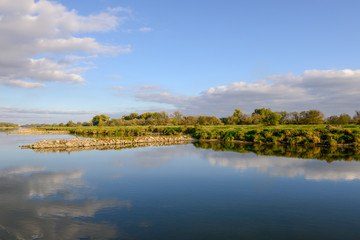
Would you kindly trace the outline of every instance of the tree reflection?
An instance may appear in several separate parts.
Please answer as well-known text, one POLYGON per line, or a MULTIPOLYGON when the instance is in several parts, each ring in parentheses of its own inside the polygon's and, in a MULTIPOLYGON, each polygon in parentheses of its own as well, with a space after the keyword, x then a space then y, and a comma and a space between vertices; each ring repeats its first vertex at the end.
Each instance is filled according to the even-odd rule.
POLYGON ((314 159, 325 160, 328 162, 339 161, 337 160, 352 161, 352 160, 359 161, 360 159, 360 149, 349 147, 322 147, 318 146, 282 145, 278 145, 270 144, 272 145, 260 144, 243 144, 232 142, 194 142, 194 146, 198 148, 211 149, 217 151, 229 151, 243 153, 248 153, 252 152, 258 155, 275 156, 288 157, 295 158, 314 159))

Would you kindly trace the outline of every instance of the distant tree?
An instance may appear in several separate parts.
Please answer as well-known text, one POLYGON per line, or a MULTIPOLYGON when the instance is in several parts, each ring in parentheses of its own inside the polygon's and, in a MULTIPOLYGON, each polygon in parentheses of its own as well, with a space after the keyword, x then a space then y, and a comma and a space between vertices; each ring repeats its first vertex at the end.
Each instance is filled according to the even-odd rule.
POLYGON ((132 113, 129 115, 124 115, 122 118, 125 120, 131 120, 139 118, 139 115, 136 113, 132 113))
POLYGON ((175 111, 172 116, 173 116, 173 118, 179 119, 183 117, 183 114, 179 111, 175 111))
POLYGON ((339 116, 335 115, 331 116, 326 119, 326 123, 329 124, 338 124, 339 116))
POLYGON ((98 115, 94 116, 92 120, 91 121, 92 125, 95 126, 101 126, 105 124, 105 123, 111 118, 103 114, 102 115, 98 115))
POLYGON ((242 111, 238 109, 235 109, 234 114, 233 112, 233 116, 239 118, 240 120, 243 116, 244 115, 242 111))
POLYGON ((285 111, 281 111, 276 113, 278 114, 280 118, 279 123, 282 124, 287 124, 289 120, 289 114, 285 111))
POLYGON ((280 116, 275 112, 272 112, 270 108, 268 109, 263 108, 261 109, 255 109, 254 114, 257 114, 261 116, 261 118, 260 120, 262 124, 267 125, 275 125, 279 124, 280 120, 280 116))
POLYGON ((241 119, 240 124, 245 125, 249 125, 253 124, 253 119, 254 121, 253 117, 246 114, 244 114, 241 119))
POLYGON ((297 112, 291 112, 290 114, 289 112, 288 121, 289 123, 294 124, 299 124, 301 123, 300 118, 300 114, 297 112))
POLYGON ((159 119, 162 118, 162 114, 161 114, 158 112, 154 112, 153 114, 152 112, 151 118, 155 119, 159 119))
POLYGON ((91 126, 91 123, 87 122, 84 122, 80 125, 85 126, 91 126))
POLYGON ((262 116, 260 114, 256 113, 252 113, 251 116, 252 117, 248 117, 251 119, 251 124, 256 124, 254 125, 259 124, 260 124, 262 119, 262 116))
POLYGON ((240 123, 240 119, 238 117, 234 116, 230 116, 223 120, 224 123, 230 125, 236 125, 240 123))
POLYGON ((146 113, 144 113, 140 115, 141 120, 142 119, 146 119, 145 120, 151 117, 152 117, 152 113, 148 112, 146 113))
POLYGON ((197 124, 198 120, 198 117, 192 116, 185 116, 184 119, 184 123, 182 124, 187 125, 193 125, 197 124))
POLYGON ((171 115, 172 121, 171 120, 172 124, 177 125, 183 124, 183 115, 180 111, 176 111, 171 115))
POLYGON ((163 111, 160 112, 160 117, 161 119, 165 119, 169 118, 169 114, 167 112, 163 111))
POLYGON ((226 124, 231 125, 235 125, 240 124, 241 120, 244 115, 242 111, 238 109, 235 109, 235 110, 232 116, 226 117, 228 118, 221 120, 226 124))
POLYGON ((220 125, 222 124, 221 120, 217 118, 214 116, 199 116, 198 119, 198 124, 203 125, 220 125))
POLYGON ((324 114, 319 111, 320 110, 311 110, 307 111, 304 111, 300 112, 300 122, 303 124, 320 124, 324 123, 324 114))
POLYGON ((351 120, 351 116, 347 114, 343 113, 345 114, 342 114, 340 115, 338 120, 338 124, 349 124, 351 120))
POLYGON ((71 120, 67 122, 66 125, 68 127, 72 127, 76 125, 74 124, 73 121, 72 122, 71 120))
POLYGON ((355 123, 360 124, 360 111, 355 111, 355 115, 353 116, 353 120, 355 123))

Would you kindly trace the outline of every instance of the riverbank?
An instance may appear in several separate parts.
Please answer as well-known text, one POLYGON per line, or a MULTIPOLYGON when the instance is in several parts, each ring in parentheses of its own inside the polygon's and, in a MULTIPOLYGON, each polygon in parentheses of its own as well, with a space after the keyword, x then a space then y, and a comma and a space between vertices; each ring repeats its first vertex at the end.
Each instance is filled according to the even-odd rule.
POLYGON ((67 127, 49 128, 27 129, 18 131, 18 134, 65 134, 69 133, 76 136, 100 139, 106 138, 115 139, 123 139, 136 138, 140 139, 150 137, 158 138, 165 137, 171 137, 180 138, 184 136, 189 136, 195 139, 203 141, 243 142, 262 144, 308 145, 315 146, 346 146, 360 148, 360 125, 345 125, 341 126, 319 125, 297 125, 275 126, 263 126, 253 125, 241 126, 237 125, 215 126, 200 126, 134 126, 112 127, 67 127))

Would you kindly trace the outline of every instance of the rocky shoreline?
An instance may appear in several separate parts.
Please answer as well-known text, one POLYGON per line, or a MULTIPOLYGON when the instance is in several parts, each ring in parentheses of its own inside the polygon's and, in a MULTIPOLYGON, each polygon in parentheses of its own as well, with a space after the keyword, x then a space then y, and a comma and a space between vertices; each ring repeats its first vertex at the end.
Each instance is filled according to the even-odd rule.
POLYGON ((107 139, 96 139, 88 138, 84 139, 78 138, 74 139, 52 140, 45 140, 37 142, 33 144, 20 146, 22 147, 20 148, 27 149, 41 150, 48 149, 57 149, 60 151, 67 151, 73 149, 77 149, 78 150, 82 148, 93 149, 121 148, 129 147, 134 146, 142 146, 163 145, 167 145, 183 143, 192 142, 197 141, 189 136, 174 136, 170 137, 166 136, 148 136, 146 137, 139 137, 127 140, 121 139, 115 139, 111 138, 107 139))

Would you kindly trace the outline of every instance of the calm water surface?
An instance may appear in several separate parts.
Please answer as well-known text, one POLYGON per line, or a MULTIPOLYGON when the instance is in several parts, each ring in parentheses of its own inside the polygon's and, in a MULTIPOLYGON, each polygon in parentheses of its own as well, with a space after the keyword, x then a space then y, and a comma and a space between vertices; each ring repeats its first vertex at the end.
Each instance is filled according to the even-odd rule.
POLYGON ((99 151, 99 150, 64 153, 41 153, 17 147, 45 139, 63 139, 71 136, 30 136, 8 135, 0 131, 0 239, 360 239, 360 162, 349 159, 329 162, 315 159, 265 155, 260 155, 250 151, 218 151, 196 144, 99 151))

